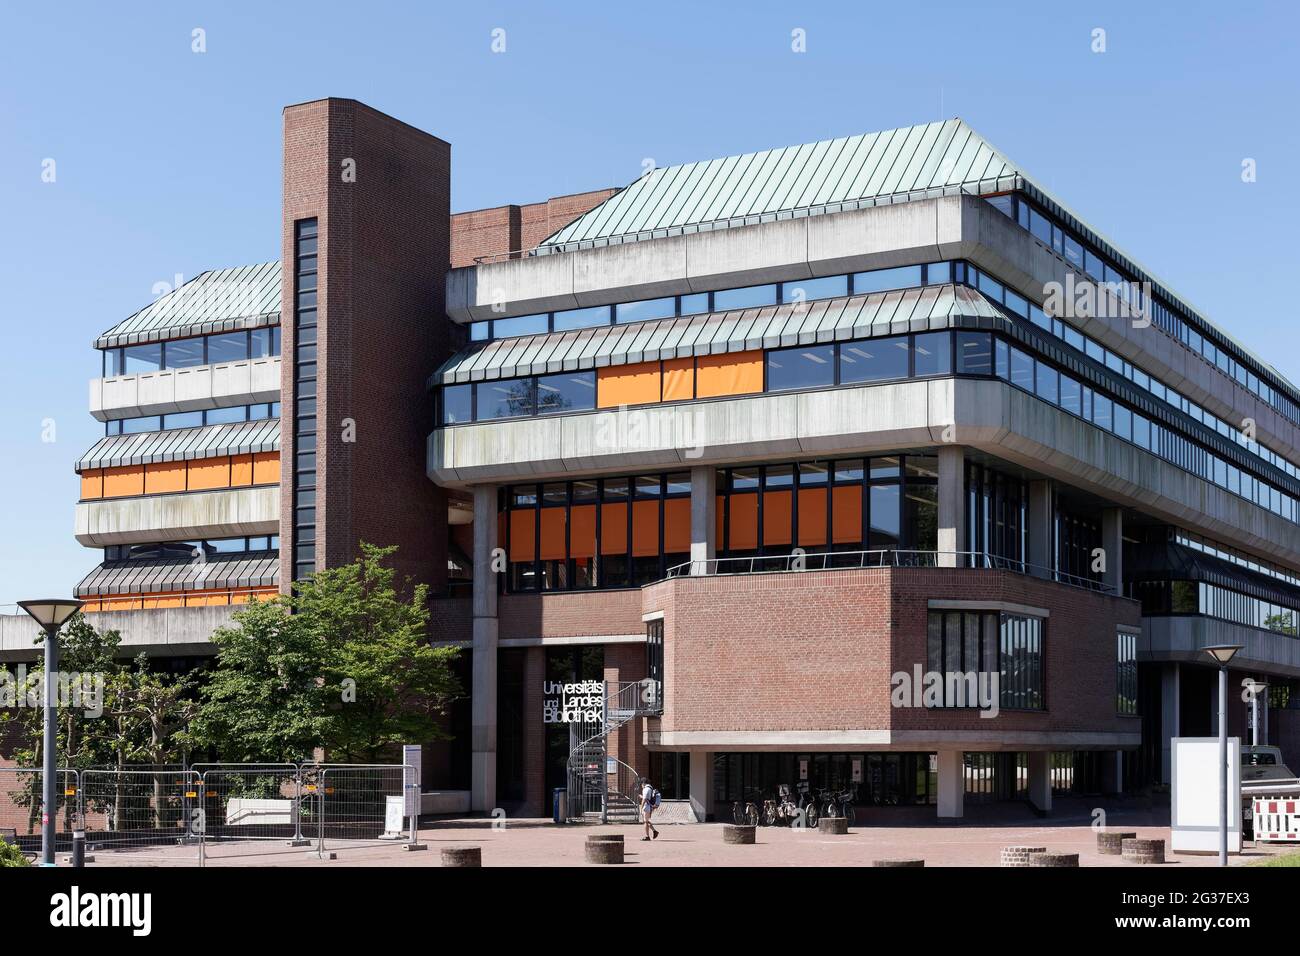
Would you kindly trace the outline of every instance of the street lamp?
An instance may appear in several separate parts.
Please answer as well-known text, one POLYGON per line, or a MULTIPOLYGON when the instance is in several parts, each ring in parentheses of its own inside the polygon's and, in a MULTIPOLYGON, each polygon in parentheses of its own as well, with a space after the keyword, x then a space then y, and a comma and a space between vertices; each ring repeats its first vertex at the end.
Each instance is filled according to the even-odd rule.
POLYGON ((70 599, 49 599, 19 602, 19 606, 41 626, 45 633, 44 667, 45 685, 43 700, 44 722, 43 758, 42 863, 47 866, 55 866, 55 828, 57 813, 56 748, 57 724, 56 706, 58 659, 58 646, 57 635, 63 624, 82 607, 82 602, 70 599))
POLYGON ((1227 745, 1227 673, 1229 662, 1244 646, 1237 644, 1208 645, 1204 649, 1218 665, 1219 671, 1219 752, 1220 774, 1220 800, 1219 865, 1227 867, 1229 768, 1227 745))

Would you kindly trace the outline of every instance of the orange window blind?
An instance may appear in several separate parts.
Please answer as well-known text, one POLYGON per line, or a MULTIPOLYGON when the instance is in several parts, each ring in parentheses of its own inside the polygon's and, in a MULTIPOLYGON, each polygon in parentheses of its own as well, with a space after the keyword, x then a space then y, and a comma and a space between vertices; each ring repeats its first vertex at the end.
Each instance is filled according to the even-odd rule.
POLYGON ((660 534, 659 521, 659 500, 653 501, 638 501, 633 503, 633 555, 640 557, 657 555, 659 551, 660 534))
POLYGON ((510 511, 510 533, 509 556, 510 562, 535 560, 536 548, 536 510, 529 509, 510 511))
POLYGON ((577 558, 591 558, 595 557, 596 533, 596 505, 576 505, 571 508, 570 527, 570 556, 577 558))
POLYGON ((257 485, 272 484, 278 484, 280 480, 281 469, 279 452, 265 452, 253 454, 253 484, 257 485))
POLYGON ((833 544, 859 544, 862 539, 862 486, 843 486, 834 488, 832 501, 833 517, 833 544))
POLYGON ((203 490, 225 488, 230 486, 231 469, 229 457, 206 459, 190 462, 188 470, 188 490, 203 490))
POLYGON ((689 357, 680 359, 664 360, 663 371, 662 401, 688 400, 695 398, 695 358, 689 357))
POLYGON ((627 528, 628 505, 624 503, 602 504, 601 517, 601 546, 602 554, 626 554, 628 549, 627 528))
POLYGON ((827 520, 827 493, 825 488, 807 488, 799 490, 798 503, 798 545, 802 547, 823 547, 828 543, 826 538, 827 520))
POLYGON ((758 495, 755 493, 731 495, 729 505, 729 527, 728 548, 733 551, 757 550, 758 544, 758 495))
POLYGON ((81 473, 81 499, 96 499, 103 496, 103 474, 102 469, 93 469, 81 473))
POLYGON ((690 498, 672 498, 664 501, 664 553, 689 553, 691 538, 690 498))
POLYGON ((230 483, 232 487, 245 487, 253 484, 253 460, 251 454, 231 456, 231 468, 230 483))
POLYGON ((149 463, 145 468, 144 494, 157 494, 186 491, 186 462, 181 462, 149 463))
POLYGON ((138 496, 144 494, 144 466, 125 466, 105 468, 103 472, 104 487, 103 491, 104 497, 138 496))
POLYGON ((562 507, 541 508, 540 559, 545 560, 563 560, 566 556, 566 509, 562 507))
POLYGON ((759 349, 744 352, 698 357, 696 377, 696 397, 701 398, 757 393, 763 390, 764 353, 759 349))
POLYGON ((628 365, 597 368, 597 406, 603 408, 654 403, 661 401, 661 375, 658 361, 628 365))
POLYGON ((763 500, 763 537, 765 546, 790 545, 792 538, 792 505, 793 493, 789 491, 766 491, 763 500))

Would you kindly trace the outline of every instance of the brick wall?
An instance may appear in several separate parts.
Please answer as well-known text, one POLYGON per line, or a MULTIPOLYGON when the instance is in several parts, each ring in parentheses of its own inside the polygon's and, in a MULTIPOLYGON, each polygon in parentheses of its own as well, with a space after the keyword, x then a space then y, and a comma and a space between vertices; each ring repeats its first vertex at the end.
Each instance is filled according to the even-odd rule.
POLYGON ((292 557, 293 379, 293 221, 314 216, 319 222, 317 511, 317 567, 345 564, 357 554, 359 541, 398 546, 400 572, 440 589, 445 581, 446 495, 425 477, 425 442, 435 422, 424 381, 450 350, 450 322, 444 318, 445 264, 450 261, 450 145, 352 100, 328 99, 286 108, 284 115, 283 292, 283 405, 284 411, 281 579, 290 582, 292 557), (355 162, 355 182, 344 181, 344 161, 355 162), (355 423, 355 442, 344 441, 345 419, 355 423))
POLYGON ((644 591, 644 611, 665 611, 665 714, 654 729, 668 731, 888 730, 892 732, 1023 731, 1058 733, 1138 733, 1140 721, 1115 714, 1116 624, 1138 625, 1140 609, 1136 603, 1008 573, 933 569, 875 569, 859 571, 688 579, 660 583, 644 591), (891 674, 925 665, 928 601, 932 599, 999 601, 1050 609, 1045 635, 1047 711, 1030 713, 1003 711, 995 720, 968 711, 890 707, 891 674))
POLYGON ((451 218, 451 263, 453 268, 473 265, 477 257, 497 256, 534 248, 543 240, 617 192, 611 188, 552 198, 542 202, 524 205, 509 205, 454 214, 451 218))
POLYGON ((638 589, 592 592, 563 592, 503 595, 499 601, 499 639, 606 636, 622 636, 645 633, 641 618, 642 596, 638 589))

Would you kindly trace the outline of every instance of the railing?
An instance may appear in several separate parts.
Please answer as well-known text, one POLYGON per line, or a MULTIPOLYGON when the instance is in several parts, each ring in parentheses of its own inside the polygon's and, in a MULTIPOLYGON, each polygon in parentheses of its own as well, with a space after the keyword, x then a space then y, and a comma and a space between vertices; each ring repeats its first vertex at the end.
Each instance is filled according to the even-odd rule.
POLYGON ((1071 586, 1103 593, 1116 593, 1113 587, 1101 581, 983 552, 959 551, 930 551, 894 549, 863 551, 795 553, 687 561, 669 568, 666 575, 668 579, 705 575, 739 575, 884 568, 950 568, 1002 570, 1044 578, 1071 586))
POLYGON ((642 777, 631 767, 608 753, 608 735, 637 717, 655 715, 663 712, 658 681, 643 680, 606 685, 606 694, 602 703, 602 720, 570 722, 570 752, 568 762, 568 818, 579 819, 599 813, 602 824, 608 822, 611 810, 629 811, 635 807, 642 777), (614 772, 610 773, 608 763, 613 760, 614 772))

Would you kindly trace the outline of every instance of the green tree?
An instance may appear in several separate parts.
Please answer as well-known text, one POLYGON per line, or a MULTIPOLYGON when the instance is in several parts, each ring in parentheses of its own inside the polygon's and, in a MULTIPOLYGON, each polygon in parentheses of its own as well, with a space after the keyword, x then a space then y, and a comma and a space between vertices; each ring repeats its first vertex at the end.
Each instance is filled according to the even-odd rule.
POLYGON ((457 650, 428 645, 428 588, 405 579, 399 582, 389 560, 397 549, 361 544, 362 555, 350 565, 317 571, 311 579, 295 585, 295 593, 237 611, 234 625, 212 635, 218 650, 217 665, 202 691, 203 702, 192 728, 195 743, 215 747, 223 759, 270 762, 307 758, 320 746, 332 761, 375 761, 392 757, 397 744, 446 738, 439 719, 461 691, 452 669, 457 650))

